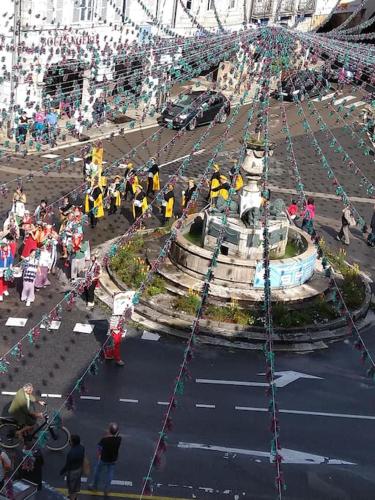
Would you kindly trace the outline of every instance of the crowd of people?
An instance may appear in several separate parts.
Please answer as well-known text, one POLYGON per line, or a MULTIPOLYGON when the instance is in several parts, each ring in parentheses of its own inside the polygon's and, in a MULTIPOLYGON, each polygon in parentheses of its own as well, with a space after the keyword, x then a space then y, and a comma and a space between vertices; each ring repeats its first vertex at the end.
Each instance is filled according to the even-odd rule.
MULTIPOLYGON (((34 393, 33 384, 26 383, 16 393, 9 407, 9 413, 13 418, 19 430, 16 431, 23 443, 22 448, 9 451, 4 449, 0 451, 0 490, 4 488, 5 484, 10 478, 27 480, 35 484, 39 491, 43 486, 43 477, 44 455, 38 440, 38 422, 46 416, 36 406, 45 407, 45 402, 39 399, 34 393)), ((118 424, 112 421, 99 441, 96 448, 92 454, 96 457, 91 461, 95 464, 92 469, 90 456, 81 442, 80 436, 76 434, 70 435, 70 447, 60 472, 66 479, 68 497, 72 500, 76 499, 81 488, 81 481, 83 474, 90 479, 89 488, 94 491, 103 485, 104 496, 108 496, 122 441, 118 424)))

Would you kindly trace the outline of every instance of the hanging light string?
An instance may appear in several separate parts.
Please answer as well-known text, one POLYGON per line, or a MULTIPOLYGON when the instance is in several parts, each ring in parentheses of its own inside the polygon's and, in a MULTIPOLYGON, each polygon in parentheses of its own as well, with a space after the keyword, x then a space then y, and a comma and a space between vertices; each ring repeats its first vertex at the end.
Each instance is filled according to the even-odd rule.
MULTIPOLYGON (((181 229, 182 223, 188 216, 190 208, 196 200, 200 191, 206 183, 206 179, 213 167, 215 158, 220 152, 234 122, 238 116, 240 108, 240 102, 233 111, 233 115, 221 139, 221 144, 215 148, 215 154, 208 163, 205 171, 200 178, 197 188, 192 197, 187 204, 176 224, 172 234, 165 244, 158 257, 153 263, 150 270, 143 282, 138 289, 134 296, 133 303, 138 303, 140 297, 150 280, 150 276, 154 274, 165 258, 170 245, 170 239, 177 237, 177 232, 181 229)), ((64 401, 49 422, 51 426, 58 418, 66 406, 72 407, 72 396, 77 391, 82 391, 84 379, 88 373, 95 374, 97 371, 97 365, 106 346, 110 340, 109 335, 98 350, 92 360, 83 373, 77 380, 69 394, 65 397, 64 401)), ((27 457, 25 456, 18 466, 6 480, 3 489, 5 489, 11 485, 11 482, 27 457)), ((42 431, 36 443, 32 446, 31 451, 37 446, 40 446, 45 440, 47 431, 42 431)), ((124 328, 124 322, 120 320, 121 324, 120 327, 124 328)), ((127 311, 125 311, 122 320, 126 317, 127 311)))
MULTIPOLYGON (((183 175, 195 154, 212 131, 215 121, 212 121, 194 147, 188 158, 185 158, 175 173, 164 186, 160 192, 150 203, 146 212, 140 215, 128 229, 123 236, 118 239, 111 247, 108 253, 102 258, 105 266, 108 262, 109 258, 114 256, 118 248, 135 235, 143 220, 152 210, 154 203, 161 200, 169 185, 175 185, 179 177, 183 175)), ((72 306, 77 293, 82 293, 84 288, 89 285, 95 277, 90 275, 89 271, 86 271, 85 276, 79 279, 70 292, 68 292, 62 300, 52 308, 48 315, 43 317, 35 326, 22 337, 4 354, 0 357, 0 371, 7 371, 8 360, 6 359, 7 355, 12 354, 18 357, 22 350, 22 342, 27 339, 31 343, 31 339, 35 338, 35 332, 38 332, 39 327, 49 319, 54 320, 55 312, 59 311, 58 316, 61 316, 62 311, 60 306, 63 302, 67 302, 72 306)), ((243 100, 240 100, 235 109, 236 114, 233 116, 237 116, 240 108, 243 104, 243 100)), ((240 62, 240 68, 245 65, 246 57, 240 62)), ((225 112, 225 103, 218 114, 225 112)))
MULTIPOLYGON (((367 374, 375 383, 375 358, 367 346, 354 320, 352 313, 346 304, 340 288, 336 279, 332 265, 329 265, 329 259, 325 254, 321 244, 320 238, 316 233, 312 235, 312 240, 316 246, 318 251, 318 258, 322 260, 322 265, 325 270, 326 276, 330 278, 330 287, 334 287, 336 293, 339 298, 338 308, 342 316, 344 315, 350 332, 354 339, 353 343, 355 348, 361 352, 361 361, 367 365, 367 374)), ((305 189, 301 174, 299 170, 292 139, 291 133, 289 128, 286 110, 282 95, 281 96, 281 108, 284 131, 287 143, 287 154, 295 182, 295 186, 301 206, 307 205, 307 196, 305 193, 305 189)))
MULTIPOLYGON (((276 468, 276 474, 275 483, 278 499, 281 500, 283 491, 286 487, 281 466, 282 459, 280 439, 280 431, 278 409, 276 398, 275 371, 275 354, 273 346, 273 339, 274 335, 272 311, 272 294, 270 276, 270 244, 269 221, 270 213, 269 198, 269 157, 270 149, 269 126, 269 109, 270 89, 269 85, 264 89, 263 98, 260 100, 261 120, 264 130, 264 143, 265 147, 263 160, 262 183, 263 197, 264 201, 263 206, 262 222, 263 230, 263 262, 264 284, 264 326, 267 339, 263 348, 265 357, 266 369, 266 377, 268 384, 268 393, 270 397, 269 410, 271 417, 271 428, 272 436, 270 457, 276 468)), ((268 57, 264 59, 264 64, 268 81, 271 81, 272 71, 272 64, 275 57, 277 58, 279 53, 283 38, 277 35, 277 31, 271 29, 274 34, 273 42, 270 48, 268 57)))
MULTIPOLYGON (((177 396, 183 394, 184 388, 184 379, 188 376, 187 365, 193 357, 193 348, 196 336, 199 332, 199 321, 202 315, 208 295, 210 284, 213 277, 214 269, 217 265, 217 261, 225 235, 228 222, 228 217, 231 201, 233 196, 236 192, 234 188, 235 179, 241 168, 246 150, 246 140, 242 140, 243 144, 240 151, 239 158, 235 165, 235 172, 232 178, 228 198, 225 202, 224 211, 217 239, 204 280, 201 291, 200 303, 197 307, 190 334, 185 347, 183 359, 173 385, 173 389, 166 412, 163 419, 162 427, 151 458, 146 476, 143 479, 143 484, 139 500, 142 500, 146 496, 152 495, 153 491, 153 481, 151 476, 152 470, 160 464, 161 455, 166 451, 166 431, 171 430, 172 420, 171 415, 177 404, 177 396)), ((249 138, 248 130, 252 122, 255 106, 258 101, 259 90, 257 88, 252 106, 249 110, 243 134, 243 138, 249 138)), ((248 91, 247 89, 241 99, 245 101, 248 91)))

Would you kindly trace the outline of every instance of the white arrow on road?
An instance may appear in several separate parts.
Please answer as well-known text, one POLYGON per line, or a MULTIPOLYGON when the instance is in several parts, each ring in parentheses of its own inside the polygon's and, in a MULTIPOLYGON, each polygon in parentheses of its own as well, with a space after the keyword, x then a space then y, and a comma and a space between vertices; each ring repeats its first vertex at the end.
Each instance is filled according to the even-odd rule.
MULTIPOLYGON (((321 377, 317 377, 299 372, 291 371, 279 371, 274 374, 279 377, 274 382, 276 387, 284 387, 293 382, 301 378, 310 379, 321 379, 321 377)), ((233 380, 209 379, 196 379, 196 383, 210 384, 227 385, 247 386, 252 387, 268 387, 269 383, 265 382, 237 381, 233 380)), ((257 375, 265 375, 263 372, 257 375)))
MULTIPOLYGON (((323 464, 330 465, 357 465, 354 463, 338 459, 332 459, 328 457, 289 449, 283 449, 279 451, 283 459, 283 463, 313 465, 323 464)), ((243 449, 239 448, 225 447, 213 445, 209 445, 194 443, 178 442, 178 448, 187 449, 196 449, 220 452, 228 454, 253 456, 254 457, 265 458, 272 461, 270 452, 243 449)))

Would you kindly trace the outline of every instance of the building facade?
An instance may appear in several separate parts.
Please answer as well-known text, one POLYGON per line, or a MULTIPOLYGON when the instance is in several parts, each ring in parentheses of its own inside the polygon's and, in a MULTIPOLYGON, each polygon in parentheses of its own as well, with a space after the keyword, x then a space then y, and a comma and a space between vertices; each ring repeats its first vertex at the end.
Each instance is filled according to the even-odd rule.
POLYGON ((304 29, 310 29, 315 26, 313 20, 328 14, 336 0, 0 0, 0 53, 3 63, 0 69, 0 107, 3 113, 13 114, 18 107, 32 109, 47 96, 62 87, 74 90, 83 104, 88 104, 90 96, 84 91, 88 84, 94 82, 96 90, 100 94, 101 82, 114 79, 124 68, 113 59, 119 47, 141 37, 146 33, 169 37, 168 29, 182 36, 190 36, 202 31, 239 30, 246 24, 263 24, 281 22, 304 29))

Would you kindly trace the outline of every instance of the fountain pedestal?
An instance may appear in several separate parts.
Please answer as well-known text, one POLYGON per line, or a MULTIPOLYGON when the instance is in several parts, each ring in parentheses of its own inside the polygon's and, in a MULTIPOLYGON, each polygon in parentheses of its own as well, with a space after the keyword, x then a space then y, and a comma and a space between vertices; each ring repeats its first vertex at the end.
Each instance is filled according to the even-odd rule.
MULTIPOLYGON (((241 259, 261 259, 263 255, 263 227, 260 219, 262 203, 263 201, 259 184, 263 168, 263 152, 247 148, 242 168, 245 173, 246 183, 240 196, 239 214, 232 213, 228 216, 224 239, 221 249, 222 255, 234 256, 241 259)), ((274 257, 280 257, 284 255, 288 238, 289 222, 285 212, 269 216, 270 251, 274 257)), ((220 232, 222 216, 214 210, 206 210, 204 214, 203 247, 209 249, 215 248, 217 239, 220 232)))

